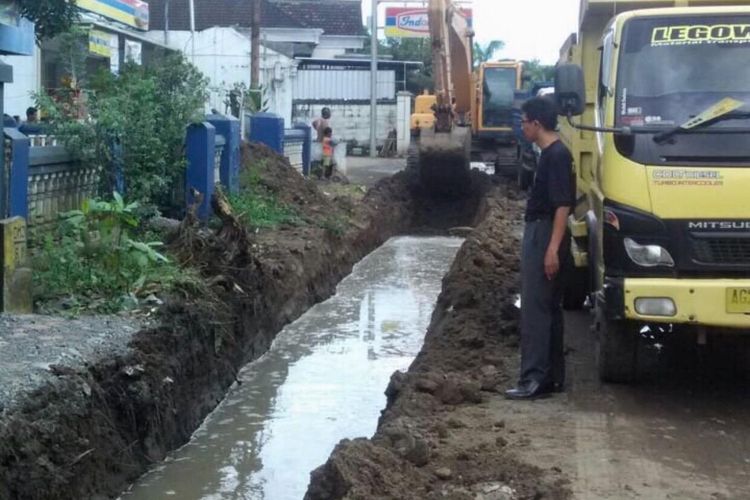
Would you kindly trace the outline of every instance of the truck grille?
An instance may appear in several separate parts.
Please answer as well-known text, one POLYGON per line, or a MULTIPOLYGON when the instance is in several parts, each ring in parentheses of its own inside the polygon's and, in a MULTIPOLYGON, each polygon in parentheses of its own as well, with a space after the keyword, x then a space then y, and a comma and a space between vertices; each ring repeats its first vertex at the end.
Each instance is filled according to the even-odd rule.
POLYGON ((731 265, 745 265, 750 264, 750 238, 744 237, 712 237, 708 238, 691 238, 693 260, 698 263, 706 264, 731 265))

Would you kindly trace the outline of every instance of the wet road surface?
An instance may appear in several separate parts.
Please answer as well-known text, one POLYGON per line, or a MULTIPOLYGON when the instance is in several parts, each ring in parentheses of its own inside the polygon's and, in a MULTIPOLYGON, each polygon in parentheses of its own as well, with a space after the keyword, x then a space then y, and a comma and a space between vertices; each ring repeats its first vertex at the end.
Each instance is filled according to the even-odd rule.
POLYGON ((510 402, 498 397, 492 400, 492 410, 502 416, 523 444, 518 448, 522 457, 543 468, 558 467, 572 479, 572 489, 576 499, 750 499, 750 389, 747 366, 740 350, 725 340, 716 346, 701 347, 689 342, 666 347, 658 357, 653 349, 642 352, 642 382, 629 386, 600 384, 595 365, 593 334, 589 331, 589 315, 582 312, 566 314, 566 331, 568 388, 566 393, 534 402, 510 402))
POLYGON ((393 239, 364 259, 339 286, 335 297, 317 305, 280 333, 268 353, 241 371, 242 384, 233 388, 225 400, 200 428, 189 443, 144 477, 127 493, 122 496, 123 500, 149 500, 167 498, 213 500, 234 499, 271 500, 302 499, 309 482, 309 472, 326 461, 335 444, 342 439, 372 435, 385 402, 384 390, 394 370, 405 370, 419 351, 445 274, 462 242, 459 238, 420 238, 404 237, 393 239))
POLYGON ((384 178, 389 177, 404 169, 406 165, 406 160, 397 158, 379 158, 355 157, 348 157, 346 165, 345 174, 351 183, 371 187, 375 185, 378 181, 384 178))

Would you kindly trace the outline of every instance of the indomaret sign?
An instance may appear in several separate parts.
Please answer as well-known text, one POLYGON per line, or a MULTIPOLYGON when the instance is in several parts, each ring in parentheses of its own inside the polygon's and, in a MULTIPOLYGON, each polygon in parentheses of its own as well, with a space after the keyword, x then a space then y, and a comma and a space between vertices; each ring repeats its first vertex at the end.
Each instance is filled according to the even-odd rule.
MULTIPOLYGON (((429 32, 428 12, 426 8, 408 8, 390 7, 386 9, 386 17, 385 34, 389 37, 412 38, 429 38, 429 32)), ((467 19, 470 26, 472 23, 472 9, 462 9, 463 14, 467 19)))

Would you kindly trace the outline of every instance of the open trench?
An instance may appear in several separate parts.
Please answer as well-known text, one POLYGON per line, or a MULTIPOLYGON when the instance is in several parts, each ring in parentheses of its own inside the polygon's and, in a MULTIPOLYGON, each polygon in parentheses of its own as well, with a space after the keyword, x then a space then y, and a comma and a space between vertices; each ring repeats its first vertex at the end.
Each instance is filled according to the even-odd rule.
MULTIPOLYGON (((168 456, 169 452, 186 444, 208 414, 216 409, 232 385, 246 375, 240 368, 264 355, 278 333, 315 304, 328 298, 356 263, 393 236, 409 234, 429 235, 444 234, 449 227, 472 225, 493 184, 486 175, 477 174, 471 196, 458 202, 440 202, 425 196, 417 186, 413 172, 404 172, 381 182, 356 206, 345 200, 328 200, 311 183, 301 180, 286 163, 274 160, 279 165, 262 174, 262 182, 285 202, 311 214, 308 225, 251 235, 226 222, 217 232, 186 231, 175 244, 178 250, 190 250, 192 259, 200 264, 213 289, 211 297, 171 298, 160 311, 157 323, 133 335, 125 351, 91 358, 84 366, 56 367, 53 379, 0 414, 0 499, 58 499, 111 498, 119 496, 135 480, 168 456), (351 221, 342 229, 329 223, 333 216, 351 221)), ((425 301, 411 331, 418 333, 407 345, 398 366, 379 367, 382 373, 405 367, 417 351, 431 310, 425 301)), ((348 435, 366 434, 374 428, 378 411, 384 404, 382 397, 372 400, 368 417, 359 418, 368 428, 348 435)), ((431 302, 439 290, 439 278, 445 269, 432 268, 432 258, 417 259, 433 274, 431 302)), ((373 391, 382 393, 385 380, 372 381, 373 391)), ((321 453, 318 463, 324 461, 327 452, 321 453)), ((343 407, 340 422, 346 421, 343 407)), ((443 256, 445 266, 452 260, 443 256)))
POLYGON ((396 237, 364 258, 338 286, 334 296, 312 308, 280 332, 268 353, 245 367, 239 375, 240 384, 232 388, 227 397, 198 430, 189 443, 144 477, 121 498, 135 500, 173 497, 187 500, 206 498, 288 499, 302 498, 307 488, 310 471, 325 461, 333 448, 341 439, 373 435, 380 411, 386 403, 383 392, 393 371, 406 369, 419 351, 440 289, 441 281, 462 242, 459 238, 431 237, 396 237))
POLYGON ((133 498, 402 499, 505 500, 583 498, 747 498, 747 370, 726 370, 727 355, 721 355, 712 370, 702 357, 685 371, 671 366, 667 355, 654 366, 659 369, 642 386, 614 387, 597 384, 592 341, 585 312, 566 315, 569 383, 566 393, 539 402, 521 403, 504 401, 501 394, 518 373, 517 308, 521 199, 510 187, 476 173, 474 195, 464 203, 446 204, 427 199, 417 190, 394 190, 374 203, 378 212, 399 205, 390 218, 401 222, 400 230, 378 234, 442 234, 452 226, 473 225, 459 249, 456 239, 406 237, 391 240, 360 262, 330 301, 322 302, 280 333, 269 353, 240 372, 241 382, 186 446, 144 478, 129 492, 133 498), (386 290, 397 282, 403 288, 386 290))
POLYGON ((122 495, 122 499, 182 498, 186 499, 413 498, 511 498, 564 498, 568 493, 560 476, 522 463, 504 447, 500 428, 490 432, 490 448, 486 436, 475 432, 483 420, 473 415, 463 421, 451 417, 451 409, 480 409, 489 394, 499 392, 510 376, 506 359, 515 357, 517 312, 512 302, 517 286, 520 203, 512 189, 477 173, 474 180, 481 193, 468 207, 431 201, 421 206, 419 222, 406 232, 442 232, 450 216, 453 223, 476 226, 467 239, 423 236, 393 238, 359 262, 329 300, 315 306, 282 330, 267 353, 241 370, 240 382, 194 435, 190 442, 150 471, 122 495), (438 486, 435 482, 436 468, 450 471, 438 486))

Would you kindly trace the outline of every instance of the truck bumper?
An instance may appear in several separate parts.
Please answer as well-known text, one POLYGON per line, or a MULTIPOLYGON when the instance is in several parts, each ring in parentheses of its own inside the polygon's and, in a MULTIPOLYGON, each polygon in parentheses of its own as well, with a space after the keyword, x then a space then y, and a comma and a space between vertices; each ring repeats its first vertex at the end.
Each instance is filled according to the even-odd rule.
POLYGON ((686 324, 734 329, 750 329, 750 279, 695 279, 627 278, 626 279, 608 280, 605 286, 608 316, 620 316, 626 319, 652 323, 686 324))

